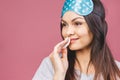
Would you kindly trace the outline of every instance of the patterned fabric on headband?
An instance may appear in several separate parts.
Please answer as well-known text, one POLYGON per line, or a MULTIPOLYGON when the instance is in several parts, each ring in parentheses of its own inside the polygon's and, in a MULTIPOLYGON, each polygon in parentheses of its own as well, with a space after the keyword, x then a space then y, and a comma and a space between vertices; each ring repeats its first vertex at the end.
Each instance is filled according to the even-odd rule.
POLYGON ((66 0, 63 7, 62 12, 62 16, 68 11, 72 11, 82 16, 84 16, 90 14, 93 10, 94 5, 92 1, 93 0, 66 0))

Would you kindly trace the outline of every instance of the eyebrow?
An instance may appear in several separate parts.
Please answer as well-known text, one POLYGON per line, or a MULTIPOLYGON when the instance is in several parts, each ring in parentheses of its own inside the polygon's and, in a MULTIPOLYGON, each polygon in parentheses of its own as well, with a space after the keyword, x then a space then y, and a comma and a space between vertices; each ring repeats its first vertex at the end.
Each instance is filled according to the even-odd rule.
MULTIPOLYGON (((72 20, 73 23, 76 19, 84 19, 81 17, 77 17, 72 20)), ((61 21, 65 22, 66 24, 67 22, 65 20, 61 19, 61 21)))
POLYGON ((73 19, 72 22, 73 22, 77 19, 84 19, 81 17, 77 17, 73 19))

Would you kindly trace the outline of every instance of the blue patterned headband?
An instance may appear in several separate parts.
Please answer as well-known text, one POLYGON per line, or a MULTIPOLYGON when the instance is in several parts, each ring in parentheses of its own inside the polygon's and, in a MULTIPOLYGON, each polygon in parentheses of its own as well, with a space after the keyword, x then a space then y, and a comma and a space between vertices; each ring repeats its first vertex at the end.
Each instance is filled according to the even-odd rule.
POLYGON ((66 0, 63 7, 62 12, 62 16, 68 11, 72 11, 82 16, 85 16, 91 13, 93 10, 94 5, 92 0, 66 0))

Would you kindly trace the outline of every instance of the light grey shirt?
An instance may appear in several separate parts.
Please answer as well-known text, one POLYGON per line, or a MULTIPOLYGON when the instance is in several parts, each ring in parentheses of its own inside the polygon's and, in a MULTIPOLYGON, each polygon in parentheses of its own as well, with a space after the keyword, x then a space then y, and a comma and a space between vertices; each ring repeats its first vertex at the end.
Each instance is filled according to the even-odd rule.
MULTIPOLYGON (((41 64, 37 70, 32 80, 53 80, 54 71, 51 61, 49 57, 45 57, 47 58, 44 58, 42 62, 41 63, 41 64)), ((93 80, 94 76, 93 74, 89 75, 88 75, 81 73, 81 79, 79 79, 79 76, 77 80, 93 80)), ((116 61, 115 61, 119 68, 120 70, 120 62, 116 61)), ((80 71, 76 71, 78 75, 79 73, 80 75, 80 71)), ((100 80, 102 80, 101 78, 100 80)), ((119 78, 118 80, 120 80, 119 78)))

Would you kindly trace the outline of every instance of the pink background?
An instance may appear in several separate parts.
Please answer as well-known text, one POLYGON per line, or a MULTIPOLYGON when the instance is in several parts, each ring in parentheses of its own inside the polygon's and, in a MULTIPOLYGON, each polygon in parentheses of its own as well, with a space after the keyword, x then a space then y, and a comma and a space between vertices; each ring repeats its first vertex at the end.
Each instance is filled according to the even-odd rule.
MULTIPOLYGON (((40 63, 43 58, 49 55, 53 48, 55 44, 62 40, 61 39, 59 27, 60 15, 63 2, 63 0, 0 0, 0 80, 31 80, 40 63)), ((120 0, 103 0, 103 1, 105 5, 107 16, 107 21, 109 26, 108 37, 107 35, 108 42, 112 50, 115 59, 120 60, 120 36, 119 38, 120 30, 120 4, 119 6, 120 0)))

